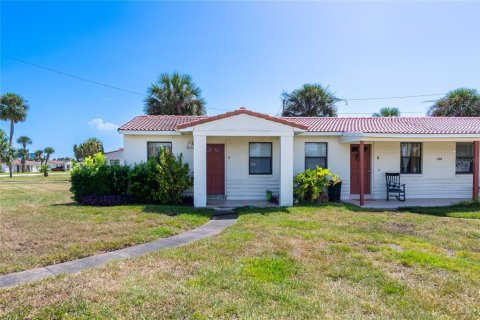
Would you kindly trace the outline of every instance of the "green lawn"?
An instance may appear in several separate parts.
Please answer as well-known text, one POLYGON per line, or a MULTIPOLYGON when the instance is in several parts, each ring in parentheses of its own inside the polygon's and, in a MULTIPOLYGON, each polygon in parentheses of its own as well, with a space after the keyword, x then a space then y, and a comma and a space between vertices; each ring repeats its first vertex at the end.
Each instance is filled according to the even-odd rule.
POLYGON ((212 212, 208 210, 198 210, 187 207, 145 206, 135 205, 108 207, 99 207, 79 206, 71 199, 69 175, 59 175, 41 176, 17 176, 13 178, 0 178, 0 274, 13 272, 70 260, 116 249, 180 233, 205 223, 209 220, 212 212))
POLYGON ((462 219, 404 212, 375 211, 361 210, 349 206, 337 205, 320 207, 299 207, 283 209, 242 210, 237 223, 214 238, 124 261, 113 262, 102 268, 88 270, 79 274, 47 279, 37 283, 0 291, 0 315, 10 319, 58 319, 64 317, 72 319, 200 319, 223 318, 264 319, 312 319, 316 318, 385 319, 480 319, 480 219, 462 219))

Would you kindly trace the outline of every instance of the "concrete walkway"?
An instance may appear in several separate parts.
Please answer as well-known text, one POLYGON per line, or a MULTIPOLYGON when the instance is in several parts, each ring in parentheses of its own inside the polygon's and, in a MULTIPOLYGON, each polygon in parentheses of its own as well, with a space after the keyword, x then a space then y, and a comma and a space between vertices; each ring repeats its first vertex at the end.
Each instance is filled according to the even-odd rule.
POLYGON ((165 248, 169 248, 187 244, 194 241, 213 236, 219 233, 236 222, 237 215, 230 211, 216 211, 212 219, 207 223, 195 229, 190 230, 184 233, 167 238, 160 239, 150 242, 118 250, 58 264, 48 266, 0 276, 0 288, 5 288, 39 280, 44 278, 63 274, 76 273, 87 268, 97 267, 105 264, 110 261, 136 257, 143 254, 160 250, 165 248))

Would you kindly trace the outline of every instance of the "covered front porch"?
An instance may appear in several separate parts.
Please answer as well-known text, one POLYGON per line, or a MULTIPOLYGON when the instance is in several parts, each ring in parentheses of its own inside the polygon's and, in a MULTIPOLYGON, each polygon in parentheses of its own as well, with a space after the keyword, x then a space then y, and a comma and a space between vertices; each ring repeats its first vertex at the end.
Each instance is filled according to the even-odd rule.
POLYGON ((467 200, 478 199, 479 195, 479 174, 480 142, 476 136, 445 135, 441 137, 430 135, 411 135, 395 136, 384 134, 345 134, 340 139, 340 143, 351 146, 350 196, 345 201, 357 205, 370 208, 397 208, 407 206, 445 206, 467 200), (387 202, 386 172, 400 175, 400 184, 405 184, 406 202, 399 202, 393 197, 387 202))
POLYGON ((193 144, 193 166, 194 182, 193 191, 195 207, 218 206, 240 207, 258 204, 263 207, 271 204, 265 200, 268 191, 276 197, 281 206, 293 206, 293 189, 294 135, 306 131, 306 127, 290 123, 284 120, 267 116, 243 109, 239 110, 221 115, 195 121, 182 125, 177 126, 178 131, 183 135, 191 136, 193 144))

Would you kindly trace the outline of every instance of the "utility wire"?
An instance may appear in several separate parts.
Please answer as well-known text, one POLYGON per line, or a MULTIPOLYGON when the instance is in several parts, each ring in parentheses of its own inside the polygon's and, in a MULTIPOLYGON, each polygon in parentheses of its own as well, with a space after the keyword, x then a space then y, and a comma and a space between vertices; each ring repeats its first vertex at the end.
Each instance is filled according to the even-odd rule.
POLYGON ((59 74, 65 76, 86 82, 102 86, 121 91, 133 94, 145 96, 145 94, 126 89, 111 85, 92 80, 88 79, 68 73, 46 67, 33 63, 20 59, 12 57, 7 55, 1 54, 1 56, 9 59, 29 65, 38 68, 59 74))
MULTIPOLYGON (((147 94, 134 91, 115 86, 108 84, 89 79, 69 73, 61 71, 40 65, 4 54, 1 54, 2 57, 6 58, 28 65, 41 69, 62 75, 68 77, 82 81, 97 85, 132 94, 144 96, 148 96, 147 94)), ((358 98, 342 98, 339 100, 344 101, 348 104, 348 101, 357 101, 380 100, 398 99, 411 98, 426 97, 435 96, 439 96, 446 95, 443 93, 435 93, 433 94, 409 95, 400 96, 380 97, 358 98)), ((223 111, 232 111, 230 110, 221 108, 207 107, 207 109, 223 111)), ((371 114, 369 113, 339 113, 342 114, 371 114)), ((423 111, 417 112, 402 112, 405 113, 422 113, 423 111)))

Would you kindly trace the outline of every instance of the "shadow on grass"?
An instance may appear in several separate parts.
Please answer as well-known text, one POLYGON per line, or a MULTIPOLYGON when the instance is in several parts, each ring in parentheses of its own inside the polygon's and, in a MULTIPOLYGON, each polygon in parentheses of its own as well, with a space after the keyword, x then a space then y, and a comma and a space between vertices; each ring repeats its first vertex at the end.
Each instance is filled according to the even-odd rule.
POLYGON ((398 209, 398 211, 430 215, 436 216, 449 217, 459 218, 480 219, 480 202, 476 201, 471 201, 469 202, 463 202, 455 204, 448 206, 426 207, 403 207, 398 209))
POLYGON ((214 210, 205 208, 195 208, 190 206, 174 205, 163 205, 147 204, 143 205, 142 212, 146 213, 165 214, 171 216, 175 216, 181 214, 190 214, 208 217, 212 217, 214 210))
POLYGON ((277 213, 294 213, 296 208, 303 208, 324 209, 329 210, 338 208, 340 210, 347 210, 352 212, 365 213, 398 212, 421 214, 444 217, 461 218, 476 219, 480 219, 480 202, 464 202, 448 206, 424 207, 403 207, 398 209, 378 208, 363 208, 350 203, 340 202, 334 203, 333 202, 320 204, 316 203, 304 203, 291 207, 284 207, 262 208, 249 207, 237 208, 236 212, 241 215, 250 214, 258 214, 267 215, 277 213))

